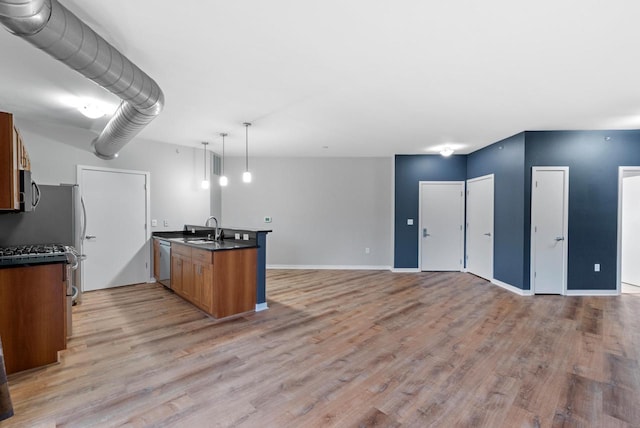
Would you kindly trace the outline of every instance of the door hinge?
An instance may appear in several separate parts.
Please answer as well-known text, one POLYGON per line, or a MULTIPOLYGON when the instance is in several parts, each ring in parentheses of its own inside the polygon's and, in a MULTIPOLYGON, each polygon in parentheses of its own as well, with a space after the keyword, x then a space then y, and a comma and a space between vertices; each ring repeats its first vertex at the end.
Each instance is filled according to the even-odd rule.
POLYGON ((145 269, 148 270, 148 262, 145 262, 145 269))
POLYGON ((534 226, 534 232, 537 233, 537 226, 534 226))
POLYGON ((462 231, 463 230, 463 226, 461 224, 460 226, 460 230, 462 231))
POLYGON ((537 189, 538 185, 538 181, 535 182, 535 186, 537 189))
POLYGON ((534 272, 534 278, 538 277, 537 276, 537 272, 534 272))

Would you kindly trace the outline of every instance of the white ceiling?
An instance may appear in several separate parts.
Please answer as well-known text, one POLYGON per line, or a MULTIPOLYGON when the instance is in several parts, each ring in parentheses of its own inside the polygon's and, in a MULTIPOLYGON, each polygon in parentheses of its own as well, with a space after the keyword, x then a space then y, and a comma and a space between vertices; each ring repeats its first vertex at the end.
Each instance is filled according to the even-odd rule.
MULTIPOLYGON (((465 154, 524 130, 640 128, 640 24, 640 2, 633 0, 543 0, 527 2, 508 0, 398 0, 268 0, 203 1, 131 0, 90 1, 66 0, 60 1, 158 82, 165 94, 165 110, 139 136, 144 139, 200 147, 200 141, 211 141, 213 150, 221 150, 220 132, 228 132, 227 154, 244 155, 244 121, 254 122, 249 131, 250 154, 262 156, 389 156, 393 154, 433 153, 447 143, 465 154)), ((0 30, 0 109, 33 120, 100 131, 108 119, 89 120, 61 102, 66 97, 94 97, 115 105, 120 100, 5 30, 0 30)))

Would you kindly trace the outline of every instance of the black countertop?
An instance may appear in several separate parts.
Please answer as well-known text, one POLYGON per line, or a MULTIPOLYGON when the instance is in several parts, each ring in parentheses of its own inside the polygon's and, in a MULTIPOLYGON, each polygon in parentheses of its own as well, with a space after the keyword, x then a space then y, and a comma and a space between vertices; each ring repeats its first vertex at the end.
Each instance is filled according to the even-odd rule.
POLYGON ((257 244, 255 240, 242 241, 225 239, 226 240, 216 241, 210 240, 205 237, 200 236, 192 237, 194 236, 187 237, 183 236, 179 237, 169 237, 153 236, 155 238, 177 243, 199 249, 210 251, 230 250, 250 248, 258 248, 257 244))

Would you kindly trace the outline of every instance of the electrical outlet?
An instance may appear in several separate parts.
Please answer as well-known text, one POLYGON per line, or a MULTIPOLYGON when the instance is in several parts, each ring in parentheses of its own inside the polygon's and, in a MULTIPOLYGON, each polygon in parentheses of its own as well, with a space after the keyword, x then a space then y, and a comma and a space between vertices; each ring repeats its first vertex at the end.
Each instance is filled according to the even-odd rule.
POLYGON ((365 249, 365 254, 370 254, 370 249, 371 248, 367 247, 365 249))
POLYGON ((264 222, 267 223, 271 223, 272 221, 272 217, 268 216, 265 216, 264 218, 264 222))
POLYGON ((600 264, 594 264, 594 271, 596 272, 600 272, 600 264))
POLYGON ((235 233, 234 238, 236 240, 240 240, 240 233, 235 233))
POLYGON ((245 233, 244 235, 243 233, 243 240, 249 240, 249 234, 245 233))
POLYGON ((407 220, 407 225, 411 226, 412 225, 414 224, 414 220, 410 218, 408 219, 407 220))
POLYGON ((152 219, 151 222, 151 226, 153 227, 157 227, 158 224, 157 219, 152 219))
POLYGON ((169 224, 168 220, 165 220, 163 221, 164 227, 168 227, 169 225, 169 224))

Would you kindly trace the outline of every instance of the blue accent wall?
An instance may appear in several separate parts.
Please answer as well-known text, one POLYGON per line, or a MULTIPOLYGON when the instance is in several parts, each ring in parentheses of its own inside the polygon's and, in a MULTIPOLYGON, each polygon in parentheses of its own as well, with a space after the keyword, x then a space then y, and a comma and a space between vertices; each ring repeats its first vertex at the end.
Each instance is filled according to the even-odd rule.
POLYGON ((472 153, 467 158, 467 180, 494 173, 494 278, 521 289, 525 288, 524 273, 525 259, 525 224, 529 224, 525 212, 525 133, 523 132, 472 153))
POLYGON ((394 268, 418 268, 419 186, 419 181, 462 181, 466 180, 467 156, 461 155, 456 155, 446 158, 439 155, 395 155, 395 185, 394 264, 394 268), (410 226, 406 225, 409 218, 414 219, 414 224, 410 226))
MULTIPOLYGON (((525 183, 525 212, 530 220, 531 170, 532 166, 569 166, 568 254, 568 290, 616 290, 617 260, 618 182, 618 166, 640 166, 640 130, 623 131, 527 131, 525 150, 526 178, 525 183), (593 267, 595 263, 601 263, 601 272, 594 272, 593 267)), ((530 260, 530 221, 526 222, 525 229, 525 259, 530 260)), ((526 288, 529 288, 530 265, 525 263, 526 288)))

